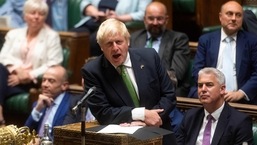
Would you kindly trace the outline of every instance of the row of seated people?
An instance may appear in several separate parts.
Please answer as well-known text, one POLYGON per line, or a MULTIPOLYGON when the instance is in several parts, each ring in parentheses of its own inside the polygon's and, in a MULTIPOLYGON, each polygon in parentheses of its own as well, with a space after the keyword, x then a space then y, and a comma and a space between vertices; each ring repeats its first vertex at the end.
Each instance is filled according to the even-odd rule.
MULTIPOLYGON (((85 89, 88 90, 94 86, 97 86, 94 96, 89 98, 87 102, 92 112, 100 124, 108 124, 112 123, 126 125, 146 125, 150 126, 155 125, 167 129, 171 129, 169 119, 166 118, 174 106, 174 100, 175 92, 174 87, 168 79, 166 70, 155 51, 151 49, 146 50, 142 49, 128 49, 127 43, 129 42, 129 34, 121 23, 114 19, 110 19, 102 23, 97 34, 97 38, 100 45, 103 50, 104 54, 92 61, 86 64, 82 69, 83 78, 85 81, 85 89), (121 72, 123 77, 123 67, 128 71, 129 76, 134 83, 135 90, 126 90, 126 85, 123 84, 118 72, 120 65, 122 65, 121 72), (139 95, 139 100, 133 98, 134 94, 139 95), (134 71, 131 72, 131 67, 134 71), (163 83, 166 85, 162 87, 163 83), (143 110, 136 110, 141 108, 143 110), (155 116, 156 113, 160 115, 155 116), (142 114, 144 117, 140 118, 142 114)), ((197 142, 200 144, 204 143, 203 139, 206 133, 200 133, 197 131, 203 131, 206 124, 211 124, 206 122, 204 116, 212 114, 216 121, 212 121, 215 125, 209 139, 213 137, 213 142, 217 142, 217 144, 241 144, 245 142, 253 144, 252 123, 251 118, 229 106, 225 101, 226 90, 225 77, 222 72, 214 68, 205 68, 199 74, 198 85, 198 94, 202 102, 205 109, 195 109, 191 111, 185 116, 181 126, 177 133, 177 141, 181 144, 193 144, 197 142), (234 123, 236 119, 240 121, 234 123), (196 114, 201 114, 200 117, 196 114), (191 123, 186 123, 191 121, 191 123)), ((164 136, 163 140, 163 144, 170 144, 168 136, 164 136)), ((227 2, 224 6, 231 4, 227 2)))
MULTIPOLYGON (((163 6, 159 4, 154 4, 156 5, 151 5, 148 7, 150 12, 149 13, 152 11, 150 10, 154 8, 151 7, 163 7, 163 6)), ((153 17, 153 21, 156 21, 157 20, 161 22, 163 21, 163 18, 159 17, 153 17)), ((149 18, 148 16, 150 23, 152 21, 150 16, 149 18)), ((150 43, 150 39, 149 42, 150 43)), ((149 45, 150 48, 150 44, 149 45)), ((148 12, 148 9, 147 10, 148 12)), ((145 19, 145 21, 146 21, 146 20, 145 19)), ((158 39, 158 38, 157 37, 157 39, 158 39)), ((153 46, 153 45, 152 44, 152 46, 153 46)))
MULTIPOLYGON (((115 0, 111 1, 91 0, 69 0, 71 1, 65 0, 43 0, 48 4, 49 10, 49 14, 46 21, 48 25, 52 27, 55 31, 67 31, 73 28, 79 27, 83 25, 83 26, 88 28, 81 31, 88 31, 92 32, 97 26, 103 20, 110 17, 114 18, 114 17, 124 22, 138 21, 142 21, 146 5, 150 3, 153 0, 133 0, 129 2, 125 3, 127 1, 119 1, 115 0)), ((23 19, 23 9, 25 0, 2 0, 0 4, 0 16, 6 17, 9 23, 7 23, 10 28, 17 28, 22 27, 26 25, 26 23, 23 19)))
MULTIPOLYGON (((213 95, 216 97, 220 97, 219 98, 220 101, 223 100, 222 102, 219 102, 218 108, 209 107, 209 110, 207 105, 205 105, 207 112, 212 113, 214 113, 214 118, 217 119, 217 114, 220 115, 218 112, 216 115, 215 111, 217 111, 214 109, 219 109, 224 102, 224 100, 230 101, 232 100, 226 100, 229 99, 230 98, 226 98, 225 88, 224 86, 225 80, 223 80, 221 81, 219 87, 217 83, 216 85, 218 78, 215 82, 212 77, 211 79, 209 78, 211 80, 204 80, 204 84, 203 84, 206 88, 208 87, 212 88, 211 87, 215 84, 215 88, 220 91, 221 94, 216 95, 218 96, 213 95), (222 88, 217 88, 220 87, 222 88)), ((95 84, 96 82, 92 81, 94 80, 94 76, 88 74, 92 74, 97 75, 96 78, 101 77, 101 76, 103 72, 99 73, 99 70, 95 70, 95 68, 99 69, 98 65, 99 61, 103 60, 100 58, 97 59, 97 60, 90 64, 86 66, 85 67, 83 70, 84 75, 83 76, 86 81, 85 82, 86 89, 87 89, 91 88, 89 87, 95 84)), ((243 127, 243 128, 247 127, 246 132, 240 132, 241 135, 244 136, 244 140, 238 141, 239 142, 249 142, 251 145, 252 140, 251 125, 251 119, 247 118, 245 115, 238 113, 238 112, 232 109, 230 109, 228 110, 233 110, 232 112, 234 112, 231 114, 227 114, 234 116, 235 113, 235 115, 236 117, 243 118, 241 124, 244 124, 243 127), (245 121, 244 122, 244 117, 247 120, 245 121)), ((112 121, 111 118, 113 117, 103 118, 102 117, 103 113, 96 113, 95 111, 99 110, 99 102, 96 101, 99 100, 106 99, 101 97, 100 96, 99 94, 106 94, 106 98, 107 97, 110 99, 114 99, 108 97, 109 92, 103 92, 105 93, 100 93, 94 97, 94 99, 91 99, 92 102, 89 101, 90 108, 92 108, 94 113, 94 115, 96 115, 98 121, 102 124, 109 123, 107 122, 112 121), (97 99, 95 98, 100 97, 97 99), (97 103, 97 107, 96 105, 97 103)), ((231 15, 236 15, 237 13, 241 14, 240 16, 239 14, 239 20, 241 16, 241 23, 242 23, 242 9, 240 5, 238 3, 234 2, 229 2, 222 6, 221 17, 226 17, 227 11, 232 11, 233 14, 231 15), (233 8, 235 8, 235 10, 230 10, 231 6, 233 8)), ((102 38, 101 37, 101 32, 105 35, 104 31, 108 31, 107 30, 103 28, 103 30, 101 29, 102 31, 99 32, 100 37, 98 38, 99 40, 100 45, 103 46, 100 48, 103 48, 104 54, 109 61, 112 61, 112 57, 108 52, 110 48, 111 49, 109 45, 105 46, 106 44, 104 39, 102 38)), ((239 129, 242 129, 241 125, 240 126, 232 123, 230 122, 233 122, 233 118, 232 116, 231 119, 232 121, 229 121, 229 127, 239 126, 239 129)), ((105 87, 107 88, 102 90, 111 90, 111 88, 110 87, 104 86, 97 84, 96 86, 102 87, 105 88, 105 87)), ((114 40, 111 39, 118 39, 119 40, 122 36, 117 37, 119 38, 113 37, 115 38, 108 38, 115 42, 112 43, 119 43, 114 40)), ((147 7, 147 12, 149 7, 150 10, 151 8, 151 6, 161 6, 158 4, 154 4, 147 7)), ((201 93, 211 92, 211 90, 203 90, 201 93)), ((249 33, 246 34, 250 36, 248 37, 257 37, 249 33)), ((224 141, 224 142, 220 143, 222 144, 225 142, 227 143, 227 142, 231 141, 231 139, 229 140, 221 140, 224 141)), ((150 48, 148 53, 145 52, 145 55, 149 55, 151 51, 150 52, 150 48)), ((233 139, 233 142, 237 142, 237 137, 233 139)), ((123 42, 124 44, 123 40, 120 40, 121 41, 119 45, 122 45, 123 42)), ((224 107, 228 109, 228 108, 226 102, 224 107)), ((108 21, 106 25, 103 24, 103 27, 107 27, 108 21)), ((235 30, 237 31, 241 28, 239 27, 235 30)), ((106 79, 102 78, 101 81, 103 81, 106 79)), ((123 37, 127 38, 127 34, 123 37)), ((134 55, 131 49, 131 53, 134 55)), ((191 113, 191 116, 195 116, 197 115, 192 115, 191 113)), ((204 115, 202 115, 202 118, 204 118, 204 115)), ((245 32, 239 32, 242 33, 247 33, 245 32)), ((204 102, 202 103, 207 103, 208 104, 208 102, 204 102)), ((117 57, 119 57, 120 55, 116 54, 118 55, 117 57)), ((115 106, 115 104, 112 104, 111 102, 111 104, 115 106)), ((109 44, 112 45, 116 45, 114 44, 109 44)), ((112 21, 114 20, 110 20, 110 22, 112 21)), ((253 39, 251 40, 255 40, 257 39, 253 39)), ((199 80, 198 78, 198 82, 199 84, 199 80)), ((104 84, 106 83, 102 83, 100 84, 104 84)), ((199 139, 200 141, 201 143, 201 139, 199 139)), ((128 41, 127 39, 125 42, 128 41)), ((189 121, 191 118, 190 116, 189 121)), ((115 121, 119 122, 118 120, 115 121)), ((187 128, 186 130, 183 131, 187 131, 187 128)), ((180 140, 179 141, 182 139, 180 138, 179 137, 180 140)), ((119 35, 116 33, 115 33, 115 34, 119 35)), ((122 48, 123 47, 119 48, 122 49, 122 48)), ((114 57, 116 57, 117 56, 113 56, 114 57)), ((115 62, 112 63, 115 64, 115 62)), ((113 75, 112 75, 113 77, 115 76, 113 75)), ((99 91, 101 91, 100 90, 96 90, 99 91)), ((205 95, 204 93, 203 97, 205 95)), ((169 106, 168 104, 167 108, 169 106)), ((104 115, 106 115, 105 112, 104 115)), ((180 134, 180 133, 181 132, 177 133, 180 134)), ((240 24, 240 19, 239 22, 240 24)), ((121 27, 116 27, 119 28, 121 27)), ((141 55, 139 52, 138 53, 141 55)), ((223 79, 225 78, 224 76, 223 79)), ((142 103, 144 102, 139 102, 142 103)), ((110 115, 109 113, 108 116, 110 115)), ((216 127, 219 128, 221 127, 216 127)), ((226 133, 227 129, 225 132, 226 133)), ((233 132, 236 133, 238 132, 233 132)))

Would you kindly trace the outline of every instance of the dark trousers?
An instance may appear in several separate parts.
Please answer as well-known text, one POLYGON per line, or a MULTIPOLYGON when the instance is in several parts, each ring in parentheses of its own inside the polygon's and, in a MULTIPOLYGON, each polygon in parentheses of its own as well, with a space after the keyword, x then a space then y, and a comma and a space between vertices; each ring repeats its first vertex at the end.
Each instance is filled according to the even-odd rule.
POLYGON ((16 94, 28 92, 30 91, 28 90, 36 85, 32 83, 23 85, 19 85, 12 87, 8 86, 8 77, 10 74, 6 67, 0 63, 0 105, 3 105, 5 99, 16 94))

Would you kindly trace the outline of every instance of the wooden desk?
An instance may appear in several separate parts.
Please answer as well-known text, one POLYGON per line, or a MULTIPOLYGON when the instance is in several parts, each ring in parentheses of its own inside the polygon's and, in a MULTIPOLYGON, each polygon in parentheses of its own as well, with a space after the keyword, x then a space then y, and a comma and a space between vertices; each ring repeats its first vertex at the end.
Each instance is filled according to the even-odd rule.
MULTIPOLYGON (((86 145, 162 145, 162 137, 159 137, 143 141, 134 138, 126 134, 102 134, 90 131, 86 131, 86 145)), ((76 124, 71 124, 67 125, 54 127, 54 144, 57 145, 81 145, 81 123, 74 123, 76 124)), ((86 128, 97 126, 97 124, 95 123, 86 123, 86 128)))

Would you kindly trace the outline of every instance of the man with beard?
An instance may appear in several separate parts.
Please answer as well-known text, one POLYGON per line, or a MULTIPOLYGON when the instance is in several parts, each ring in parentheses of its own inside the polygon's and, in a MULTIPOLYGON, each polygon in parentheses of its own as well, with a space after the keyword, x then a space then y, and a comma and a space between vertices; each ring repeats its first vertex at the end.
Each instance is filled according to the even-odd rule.
POLYGON ((167 9, 163 3, 157 2, 151 2, 146 8, 144 19, 145 29, 134 32, 131 36, 130 46, 134 48, 143 48, 145 47, 150 48, 154 48, 158 53, 167 70, 173 73, 177 80, 177 84, 176 95, 179 96, 187 96, 190 88, 190 84, 186 79, 186 75, 189 68, 189 64, 190 52, 188 42, 189 40, 186 34, 181 33, 166 29, 166 25, 168 21, 169 17, 167 14, 167 9))
POLYGON ((33 109, 30 115, 25 124, 25 126, 28 126, 31 130, 34 129, 36 130, 40 137, 42 137, 43 133, 44 124, 49 124, 49 125, 51 136, 53 135, 53 127, 56 126, 64 125, 63 123, 64 119, 67 114, 72 108, 76 103, 78 101, 79 97, 73 96, 67 92, 66 91, 69 87, 68 79, 68 75, 66 71, 63 67, 59 65, 57 65, 50 67, 44 74, 42 79, 41 90, 42 90, 41 94, 39 94, 37 102, 33 104, 33 109))

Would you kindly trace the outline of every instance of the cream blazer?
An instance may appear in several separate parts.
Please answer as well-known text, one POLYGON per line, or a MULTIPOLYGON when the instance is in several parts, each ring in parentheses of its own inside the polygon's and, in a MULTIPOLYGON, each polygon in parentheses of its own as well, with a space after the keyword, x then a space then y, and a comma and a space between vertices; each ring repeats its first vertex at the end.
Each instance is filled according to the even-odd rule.
MULTIPOLYGON (((59 34, 47 26, 44 26, 40 31, 37 37, 37 41, 32 55, 32 61, 33 59, 32 66, 33 68, 29 75, 31 75, 35 78, 44 73, 47 69, 50 66, 62 63, 63 59, 62 47, 61 47, 59 34)), ((0 63, 1 63, 6 66, 6 65, 10 65, 19 66, 23 64, 21 56, 21 47, 24 42, 26 39, 27 27, 23 28, 20 28, 11 30, 6 34, 5 38, 5 42, 1 50, 0 55, 0 63)))

